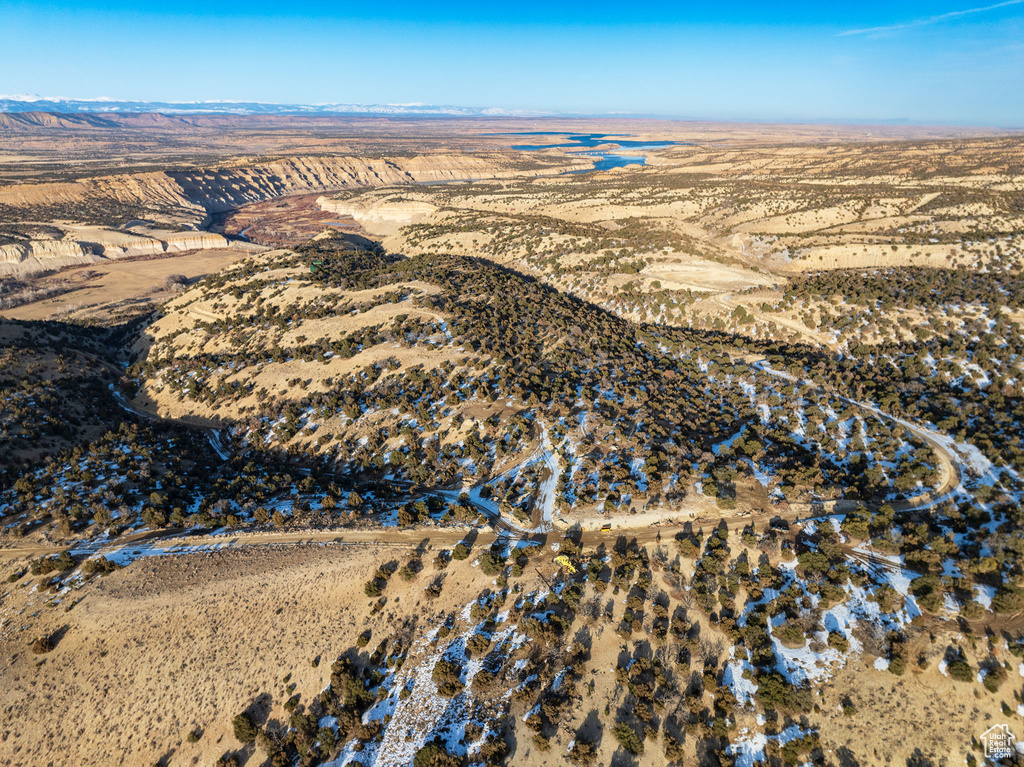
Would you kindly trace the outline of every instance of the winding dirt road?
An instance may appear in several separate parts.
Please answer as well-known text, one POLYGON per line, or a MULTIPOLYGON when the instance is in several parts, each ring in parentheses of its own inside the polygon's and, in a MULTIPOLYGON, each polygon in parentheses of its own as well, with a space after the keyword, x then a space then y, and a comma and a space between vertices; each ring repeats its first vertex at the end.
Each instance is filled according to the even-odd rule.
MULTIPOLYGON (((488 520, 493 530, 445 527, 311 530, 288 530, 190 535, 187 530, 175 528, 139 533, 114 540, 71 543, 69 548, 79 556, 120 555, 133 559, 146 556, 205 552, 250 546, 317 545, 416 547, 424 545, 449 548, 468 538, 484 546, 498 541, 511 542, 527 539, 545 543, 548 531, 524 531, 481 503, 472 503, 488 520)), ((927 510, 956 494, 967 471, 959 456, 928 429, 885 413, 874 406, 829 392, 839 400, 913 433, 931 447, 939 462, 940 481, 937 486, 914 498, 890 504, 899 512, 907 513, 927 510)), ((672 539, 684 524, 663 523, 632 528, 619 526, 612 532, 586 531, 581 534, 586 545, 611 545, 620 535, 635 538, 640 544, 672 539)), ((69 545, 33 545, 0 547, 0 558, 6 560, 47 555, 68 549, 69 545)), ((220 460, 229 461, 231 453, 217 430, 177 421, 180 425, 203 431, 220 460)), ((750 366, 762 372, 791 382, 818 387, 813 383, 770 368, 763 360, 747 360, 750 366)), ((115 388, 112 394, 121 407, 139 417, 150 420, 164 419, 135 407, 115 388)), ((749 515, 735 512, 720 516, 727 522, 750 522, 749 515)), ((420 488, 425 492, 448 494, 459 491, 437 488, 420 488)), ((710 526, 718 522, 702 520, 688 523, 696 527, 710 526)), ((825 502, 834 512, 838 504, 855 502, 839 500, 825 502)), ((799 505, 796 509, 783 517, 800 519, 799 505)), ((536 452, 525 458, 521 464, 537 458, 536 452)), ((550 534, 559 539, 563 533, 556 531, 550 534)))
POLYGON ((762 372, 791 382, 813 387, 821 391, 825 391, 840 401, 865 411, 880 419, 899 426, 915 435, 931 447, 939 462, 940 481, 936 487, 930 489, 916 497, 903 501, 897 501, 890 504, 897 512, 914 512, 927 510, 956 494, 966 473, 966 468, 959 457, 929 429, 888 414, 871 405, 831 392, 806 379, 799 379, 785 372, 773 370, 763 362, 750 362, 752 367, 762 372))

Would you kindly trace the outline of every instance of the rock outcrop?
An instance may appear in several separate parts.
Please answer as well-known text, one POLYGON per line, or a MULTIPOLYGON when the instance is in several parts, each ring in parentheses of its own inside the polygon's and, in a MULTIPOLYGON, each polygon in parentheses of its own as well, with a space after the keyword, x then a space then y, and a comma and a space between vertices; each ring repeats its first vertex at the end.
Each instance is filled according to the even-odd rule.
POLYGON ((0 246, 0 276, 21 276, 51 269, 97 262, 103 260, 101 255, 96 252, 92 245, 70 240, 41 240, 28 242, 8 244, 0 246))
MULTIPOLYGON (((64 224, 68 229, 63 240, 41 240, 0 247, 0 273, 24 273, 82 263, 98 257, 113 258, 228 246, 228 241, 222 236, 204 231, 212 216, 248 204, 290 194, 339 191, 471 179, 486 179, 558 173, 562 168, 524 169, 520 156, 497 152, 473 154, 442 154, 390 159, 346 156, 302 156, 255 163, 240 163, 219 168, 118 174, 65 182, 16 185, 0 188, 0 209, 6 217, 28 221, 80 221, 84 225, 64 224), (157 228, 198 230, 173 233, 137 233, 131 228, 105 229, 105 221, 122 219, 126 216, 155 220, 157 228)), ((420 219, 433 212, 433 206, 418 203, 386 204, 352 213, 339 201, 325 200, 325 209, 352 215, 371 224, 371 229, 391 229, 420 219)))
POLYGON ((408 200, 378 200, 367 203, 361 200, 337 200, 326 197, 319 197, 316 204, 323 210, 345 216, 350 216, 361 224, 366 230, 375 234, 390 234, 403 226, 421 221, 437 211, 437 206, 424 201, 408 200))
POLYGON ((158 209, 175 208, 201 218, 207 214, 226 211, 244 204, 289 194, 468 179, 487 179, 508 177, 522 173, 511 156, 502 154, 476 155, 432 155, 395 159, 380 158, 372 159, 347 156, 297 157, 256 164, 210 169, 125 174, 85 179, 77 182, 16 185, 0 189, 0 205, 21 208, 54 204, 71 205, 93 199, 105 199, 127 206, 158 209))
POLYGON ((222 235, 205 232, 166 233, 162 237, 142 235, 114 230, 93 229, 77 233, 72 230, 64 239, 35 240, 0 246, 0 276, 25 276, 47 270, 98 262, 107 259, 180 253, 193 250, 217 248, 240 248, 260 250, 259 246, 228 240, 222 235))

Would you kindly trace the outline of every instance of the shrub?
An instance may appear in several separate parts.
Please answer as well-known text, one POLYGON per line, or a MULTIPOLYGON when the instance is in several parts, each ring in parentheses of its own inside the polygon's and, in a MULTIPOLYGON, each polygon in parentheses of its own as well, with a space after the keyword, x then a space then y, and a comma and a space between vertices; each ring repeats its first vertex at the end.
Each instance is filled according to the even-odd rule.
POLYGON ((903 597, 893 588, 887 584, 883 584, 878 587, 873 595, 874 599, 879 605, 882 612, 887 613, 893 613, 902 608, 904 603, 903 597))
POLYGON ((770 671, 758 675, 757 681, 759 686, 757 694, 762 704, 767 708, 778 709, 785 712, 808 710, 812 704, 810 691, 804 688, 796 688, 776 671, 770 671))
POLYGON ((809 752, 815 749, 818 745, 817 734, 810 733, 800 738, 795 738, 785 743, 780 750, 780 755, 784 764, 791 765, 797 765, 807 761, 801 755, 809 752))
POLYGON ((665 756, 671 761, 682 761, 685 757, 685 753, 682 742, 666 732, 663 739, 664 743, 665 756))
POLYGON ((677 540, 677 545, 680 555, 686 558, 693 559, 697 558, 699 555, 699 548, 690 537, 685 537, 677 540))
POLYGON ((997 671, 989 670, 983 680, 983 685, 989 692, 993 693, 997 692, 1003 680, 1003 675, 997 671))
POLYGON ((479 755, 486 765, 498 765, 504 763, 509 751, 508 746, 503 738, 492 735, 487 738, 481 746, 479 750, 479 755))
POLYGON ((916 578, 911 582, 910 587, 915 596, 920 607, 934 614, 942 610, 943 604, 943 593, 941 583, 936 575, 927 575, 916 578))
POLYGON ((410 581, 416 576, 418 569, 415 565, 419 563, 410 562, 404 565, 398 572, 403 581, 410 581))
POLYGON ((243 743, 249 743, 255 740, 260 731, 258 727, 250 715, 246 712, 242 712, 235 716, 232 722, 235 738, 243 743))
POLYGON ((970 600, 961 605, 960 610, 960 615, 967 620, 978 620, 984 616, 984 608, 977 602, 973 600, 970 600))
POLYGON ((490 576, 495 576, 501 573, 504 564, 501 558, 495 552, 487 551, 480 556, 480 563, 483 573, 490 576))
POLYGON ((449 753, 439 739, 425 745, 418 750, 414 756, 413 763, 413 767, 459 767, 462 763, 461 759, 449 753))
POLYGON ((906 660, 901 656, 891 658, 888 667, 889 672, 897 676, 901 676, 905 672, 906 666, 906 660))
POLYGON ((850 644, 847 638, 839 632, 831 631, 828 636, 828 644, 842 653, 846 653, 849 649, 850 644))
POLYGON ((110 561, 105 557, 101 557, 97 559, 88 559, 82 564, 81 569, 85 576, 91 576, 97 573, 104 574, 112 572, 122 566, 114 562, 110 561))
POLYGON ((490 646, 491 641, 489 635, 478 632, 472 635, 466 644, 466 650, 470 657, 479 657, 486 653, 490 646))
POLYGON ((568 753, 568 757, 573 763, 587 767, 595 762, 597 755, 596 750, 591 742, 580 737, 577 737, 568 753))
POLYGON ((975 676, 975 672, 965 659, 961 657, 948 663, 947 670, 950 677, 958 681, 965 682, 970 682, 974 680, 975 676))
POLYGON ((337 734, 333 728, 329 727, 319 727, 317 730, 316 739, 320 744, 319 750, 321 755, 326 758, 332 753, 337 744, 338 738, 337 734))
POLYGON ((793 621, 788 621, 774 631, 775 635, 787 646, 804 646, 806 639, 802 627, 797 623, 793 621))
POLYGON ((458 664, 451 660, 441 658, 435 666, 432 672, 432 678, 438 688, 438 692, 445 697, 453 697, 461 691, 463 687, 462 683, 460 679, 461 673, 461 669, 458 664))
POLYGON ((992 608, 994 612, 1002 614, 1011 613, 1015 613, 1024 608, 1024 590, 1003 584, 992 598, 992 608))
POLYGON ((34 639, 31 647, 32 653, 39 655, 51 652, 55 647, 51 637, 46 635, 34 639))
POLYGON ((44 557, 34 560, 30 564, 30 570, 33 575, 45 575, 57 571, 63 571, 73 568, 77 562, 66 550, 57 555, 52 557, 44 557))
POLYGON ((632 755, 636 756, 642 754, 644 750, 644 746, 642 741, 629 724, 625 722, 618 722, 613 729, 613 735, 623 749, 632 755))
POLYGON ((188 286, 188 279, 185 275, 179 274, 170 274, 165 277, 164 282, 164 289, 169 290, 178 291, 183 290, 188 286))

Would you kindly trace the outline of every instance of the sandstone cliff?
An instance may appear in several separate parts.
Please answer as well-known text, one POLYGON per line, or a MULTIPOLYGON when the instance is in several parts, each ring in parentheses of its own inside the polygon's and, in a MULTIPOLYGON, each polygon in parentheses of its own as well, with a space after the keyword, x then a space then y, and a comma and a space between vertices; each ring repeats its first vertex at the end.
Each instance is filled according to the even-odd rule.
POLYGON ((386 235, 393 233, 403 226, 422 221, 438 210, 435 205, 424 201, 406 200, 373 200, 368 202, 361 198, 354 200, 337 200, 326 197, 319 197, 316 204, 323 210, 346 216, 350 216, 360 223, 369 233, 386 235))
POLYGON ((346 156, 298 157, 225 168, 112 175, 67 183, 29 184, 0 188, 0 205, 26 209, 58 203, 66 205, 99 199, 146 208, 175 208, 201 217, 207 213, 226 211, 240 205, 288 194, 468 179, 502 178, 522 173, 513 157, 503 154, 477 155, 433 155, 394 159, 381 158, 371 159, 346 156))
POLYGON ((0 276, 25 276, 47 270, 98 262, 107 259, 177 253, 193 250, 219 248, 243 248, 249 250, 260 250, 259 246, 226 240, 222 235, 205 232, 166 233, 161 236, 148 236, 118 231, 93 228, 77 231, 71 230, 64 239, 36 240, 0 246, 0 276))
MULTIPOLYGON (((520 156, 501 152, 473 154, 440 154, 401 158, 364 158, 349 156, 302 156, 258 162, 243 162, 219 168, 118 174, 67 182, 17 185, 0 188, 0 214, 12 221, 81 222, 60 224, 67 229, 64 240, 35 241, 0 247, 0 273, 22 273, 86 262, 90 259, 145 255, 227 246, 226 238, 203 231, 140 233, 110 226, 131 217, 144 217, 157 222, 157 228, 203 230, 214 215, 240 206, 289 194, 339 191, 471 179, 487 179, 556 173, 562 168, 526 169, 520 156)), ((434 207, 385 206, 352 214, 387 230, 430 214, 434 207)), ((325 209, 348 213, 343 203, 327 200, 325 209)))
POLYGON ((43 240, 30 242, 9 244, 0 246, 0 276, 21 276, 46 270, 95 262, 102 260, 101 256, 95 252, 93 246, 70 240, 43 240))

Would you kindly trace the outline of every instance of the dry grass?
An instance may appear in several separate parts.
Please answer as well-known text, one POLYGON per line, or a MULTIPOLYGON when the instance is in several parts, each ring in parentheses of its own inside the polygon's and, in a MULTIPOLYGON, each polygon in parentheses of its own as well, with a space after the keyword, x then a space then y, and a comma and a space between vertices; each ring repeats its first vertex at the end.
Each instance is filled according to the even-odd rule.
MULTIPOLYGON (((26 585, 7 586, 0 607, 0 651, 9 660, 0 673, 0 762, 13 765, 151 764, 166 756, 171 764, 211 764, 221 753, 239 748, 231 732, 231 718, 265 692, 273 697, 267 709, 270 719, 285 720, 283 703, 295 691, 307 703, 327 684, 332 660, 355 644, 356 636, 368 627, 374 636, 367 650, 402 625, 416 624, 417 636, 427 629, 429 616, 461 608, 494 583, 472 561, 454 562, 447 568, 442 599, 426 601, 422 590, 432 578, 430 540, 450 546, 451 533, 391 532, 382 537, 408 543, 247 548, 223 552, 143 559, 103 579, 95 579, 57 603, 26 585), (425 550, 426 571, 409 583, 393 577, 387 588, 388 608, 373 616, 361 586, 384 561, 402 562, 416 544, 425 550), (59 635, 54 652, 38 657, 28 650, 34 637, 55 632, 59 635), (203 732, 198 743, 188 743, 188 733, 197 728, 203 732)), ((814 697, 820 708, 807 715, 807 726, 818 728, 825 754, 847 754, 862 766, 900 764, 917 754, 937 764, 959 764, 975 736, 1002 719, 1000 701, 1013 702, 1015 668, 997 695, 943 677, 935 666, 952 642, 965 646, 973 666, 988 653, 982 642, 972 651, 969 641, 936 625, 923 625, 911 644, 908 670, 901 678, 872 668, 873 655, 854 656, 814 697), (848 698, 857 708, 852 716, 844 715, 839 705, 848 698), (918 668, 916 658, 924 654, 927 667, 918 668)), ((610 731, 615 713, 628 700, 613 671, 624 655, 649 640, 649 622, 626 643, 613 630, 625 613, 624 595, 586 587, 582 601, 612 612, 613 620, 589 619, 581 608, 567 637, 587 641, 592 653, 578 685, 579 698, 561 722, 547 752, 536 750, 520 721, 533 700, 513 705, 510 718, 517 744, 513 765, 556 765, 583 723, 601 722, 600 764, 611 764, 617 748, 610 731)), ((518 580, 527 592, 550 585, 555 571, 549 556, 541 554, 518 580)), ((663 591, 670 597, 669 614, 688 601, 656 567, 652 595, 663 591)), ((702 645, 730 645, 697 609, 689 609, 689 619, 701 625, 702 645)), ((665 764, 660 735, 636 763, 641 767, 665 764)), ((739 711, 736 720, 739 727, 756 726, 753 711, 739 711)), ((703 663, 696 655, 690 669, 700 673, 703 663)), ((683 574, 689 576, 693 564, 683 560, 683 574)), ((684 745, 693 756, 693 738, 684 745)))
MULTIPOLYGON (((425 575, 407 585, 396 578, 387 591, 393 601, 387 612, 372 617, 362 586, 379 564, 403 555, 405 548, 316 546, 282 549, 245 549, 233 552, 145 559, 68 595, 60 605, 45 608, 42 598, 23 589, 11 589, 0 605, 6 622, 0 636, 0 653, 8 661, 0 673, 0 762, 11 765, 52 765, 150 764, 173 752, 172 764, 212 764, 224 751, 241 747, 231 733, 231 718, 268 690, 275 695, 275 717, 283 717, 282 679, 288 674, 305 700, 313 698, 329 681, 331 661, 355 643, 356 636, 367 627, 381 638, 406 618, 423 619, 425 575), (40 665, 28 646, 34 636, 60 631, 65 633, 40 665), (200 742, 189 745, 186 735, 196 726, 204 730, 200 742), (81 600, 69 613, 64 608, 72 599, 81 600), (322 658, 316 669, 310 661, 322 658)), ((453 563, 445 583, 446 603, 464 605, 492 580, 467 563, 453 563)))
MULTIPOLYGON (((123 303, 140 300, 155 304, 172 297, 174 293, 165 289, 164 280, 168 275, 182 274, 194 281, 208 274, 216 272, 248 255, 244 251, 220 249, 201 251, 145 260, 107 261, 62 271, 58 276, 67 281, 72 289, 62 295, 0 312, 0 317, 24 320, 43 320, 69 316, 76 319, 95 318, 109 318, 123 303)), ((44 284, 49 277, 37 281, 44 284)))

